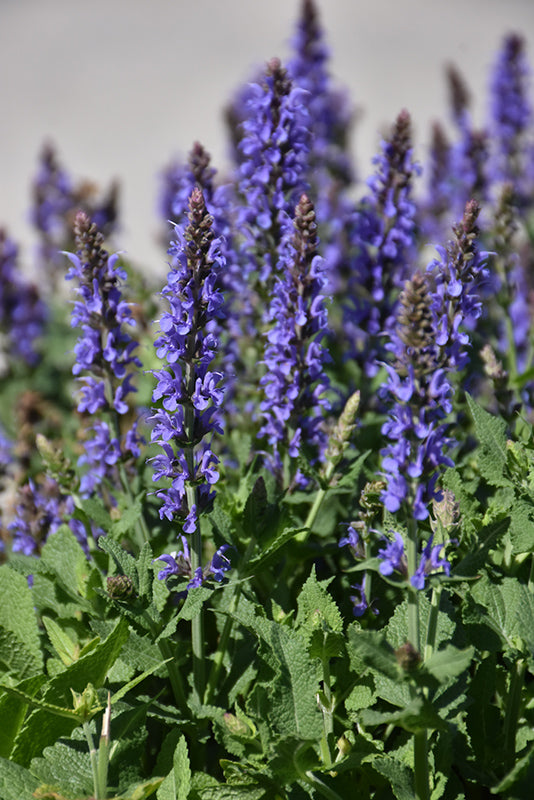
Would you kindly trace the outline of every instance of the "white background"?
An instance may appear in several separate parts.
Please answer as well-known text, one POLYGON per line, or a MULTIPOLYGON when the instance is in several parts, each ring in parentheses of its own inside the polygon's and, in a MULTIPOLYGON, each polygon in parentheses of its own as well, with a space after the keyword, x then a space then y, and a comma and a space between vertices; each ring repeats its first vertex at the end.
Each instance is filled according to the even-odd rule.
MULTIPOLYGON (((157 174, 173 155, 185 155, 196 138, 212 153, 215 166, 225 169, 226 153, 222 108, 238 85, 249 78, 255 67, 275 55, 285 59, 301 0, 0 0, 0 224, 22 241, 26 260, 31 262, 32 240, 27 223, 31 179, 44 139, 54 141, 64 166, 76 177, 87 177, 105 185, 115 176, 122 182, 122 228, 118 245, 149 270, 165 270, 165 256, 155 244, 157 174)), ((452 59, 463 72, 476 95, 476 123, 485 122, 488 72, 504 33, 520 31, 528 41, 531 61, 534 65, 534 0, 317 0, 332 53, 331 70, 339 83, 348 87, 352 103, 363 112, 355 131, 353 151, 360 176, 365 177, 382 128, 390 123, 403 106, 411 112, 415 125, 417 153, 424 160, 431 119, 446 116, 446 91, 442 68, 452 59)))

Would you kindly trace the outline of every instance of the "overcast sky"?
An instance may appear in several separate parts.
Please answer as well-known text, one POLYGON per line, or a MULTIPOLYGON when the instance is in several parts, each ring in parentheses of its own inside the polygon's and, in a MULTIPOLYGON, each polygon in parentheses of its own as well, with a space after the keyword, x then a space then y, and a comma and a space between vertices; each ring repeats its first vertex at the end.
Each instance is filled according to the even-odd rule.
MULTIPOLYGON (((301 0, 22 0, 0 0, 0 64, 1 74, 0 223, 21 241, 28 261, 33 241, 27 226, 30 182, 43 141, 54 141, 64 166, 76 177, 87 177, 105 185, 117 177, 122 185, 123 227, 119 244, 137 262, 146 263, 148 269, 164 269, 165 255, 155 246, 157 174, 173 155, 185 155, 197 139, 212 153, 215 166, 225 167, 226 144, 221 110, 238 85, 249 78, 255 67, 275 55, 285 59, 301 0)), ((448 61, 456 62, 477 94, 476 111, 480 124, 484 120, 488 71, 504 33, 516 30, 527 38, 531 60, 534 64, 534 1, 524 0, 316 0, 332 51, 332 72, 362 113, 354 135, 354 152, 360 175, 367 175, 380 128, 391 122, 404 106, 413 116, 419 157, 424 158, 430 121, 445 114, 446 96, 443 68, 448 61)))

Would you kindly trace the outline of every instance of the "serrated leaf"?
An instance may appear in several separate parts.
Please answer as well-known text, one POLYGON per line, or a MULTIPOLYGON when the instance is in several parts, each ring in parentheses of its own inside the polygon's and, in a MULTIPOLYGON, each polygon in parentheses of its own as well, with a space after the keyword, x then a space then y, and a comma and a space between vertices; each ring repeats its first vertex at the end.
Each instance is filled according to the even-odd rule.
POLYGON ((42 756, 33 759, 31 763, 31 772, 39 779, 41 784, 46 784, 49 790, 53 790, 76 797, 87 797, 93 791, 93 778, 89 751, 83 733, 75 731, 71 739, 56 742, 51 746, 44 748, 42 756))
POLYGON ((368 630, 364 631, 354 624, 349 627, 347 649, 354 669, 359 670, 361 661, 366 666, 375 670, 394 681, 399 680, 401 676, 400 669, 393 649, 383 635, 377 631, 368 630))
POLYGON ((493 486, 507 486, 511 483, 509 478, 505 473, 505 469, 507 457, 506 434, 506 424, 504 420, 488 413, 466 393, 468 405, 475 424, 476 434, 481 447, 477 452, 478 464, 481 474, 493 486))
POLYGON ((37 788, 39 784, 38 779, 22 766, 6 759, 0 757, 0 797, 4 800, 35 800, 34 792, 37 788))
POLYGON ((151 568, 153 557, 152 549, 149 543, 145 542, 142 547, 137 560, 137 569, 139 580, 139 597, 146 598, 150 602, 152 598, 153 570, 151 568))
POLYGON ((349 468, 339 481, 334 488, 334 491, 340 489, 348 489, 354 492, 354 487, 357 486, 359 477, 363 467, 364 463, 371 451, 367 450, 351 463, 349 468))
POLYGON ((516 498, 510 510, 510 535, 512 543, 512 554, 515 555, 522 553, 530 553, 534 551, 534 507, 518 498, 516 498))
POLYGON ((361 710, 360 718, 364 725, 397 725, 411 733, 417 733, 428 729, 447 730, 447 724, 441 717, 429 701, 424 696, 419 696, 412 699, 406 707, 393 712, 381 712, 370 709, 361 710))
POLYGON ((214 589, 204 586, 198 586, 189 590, 183 605, 178 615, 179 619, 189 621, 191 620, 199 614, 204 603, 210 598, 214 591, 214 589))
MULTIPOLYGON (((78 660, 50 681, 42 699, 44 703, 64 707, 72 706, 72 690, 81 693, 90 682, 97 689, 103 684, 107 673, 114 663, 128 637, 128 622, 122 617, 109 636, 89 653, 78 660)), ((28 765, 33 757, 38 756, 46 746, 53 744, 61 736, 70 735, 77 722, 57 716, 42 708, 38 708, 30 714, 16 739, 12 755, 13 759, 24 765, 28 765)))
POLYGON ((275 664, 279 674, 277 679, 269 690, 272 699, 269 715, 272 725, 286 736, 294 735, 301 739, 315 739, 320 736, 322 725, 322 718, 318 710, 315 696, 318 689, 318 678, 315 664, 310 661, 305 639, 292 630, 278 623, 266 619, 262 614, 257 612, 252 603, 241 598, 238 608, 232 615, 237 622, 243 625, 262 641, 271 663, 275 664))
POLYGON ((444 649, 436 652, 424 663, 424 671, 429 673, 440 683, 446 683, 460 675, 468 669, 474 656, 475 648, 471 647, 464 650, 460 650, 448 644, 444 649))
POLYGON ((524 597, 523 588, 515 578, 505 578, 498 584, 492 583, 486 575, 472 587, 471 599, 486 609, 485 617, 481 621, 489 626, 500 638, 506 648, 515 649, 521 646, 520 635, 519 609, 524 597))
MULTIPOLYGON (((90 565, 82 548, 69 527, 65 525, 60 527, 56 532, 49 536, 42 550, 41 557, 42 566, 54 575, 54 578, 69 595, 78 599, 86 598, 86 585, 90 570, 90 565)), ((90 608, 87 603, 83 606, 90 608)))
POLYGON ((139 580, 136 562, 133 556, 125 551, 121 545, 108 536, 103 536, 99 538, 98 547, 110 555, 111 555, 122 574, 123 574, 132 580, 137 594, 139 589, 139 580))
POLYGON ((18 680, 34 675, 42 671, 43 663, 36 618, 31 591, 28 586, 26 578, 13 570, 7 565, 2 565, 0 569, 0 596, 2 600, 0 604, 0 666, 5 665, 6 671, 13 673, 18 680))
POLYGON ((173 769, 166 777, 157 792, 157 800, 186 800, 189 795, 191 787, 191 772, 187 744, 183 734, 178 741, 174 754, 173 761, 173 769))
POLYGON ((65 666, 69 666, 76 660, 78 653, 78 649, 76 644, 57 622, 49 617, 43 616, 42 621, 48 635, 48 637, 55 651, 65 666))
POLYGON ((401 762, 393 758, 384 755, 374 758, 372 764, 374 769, 388 781, 392 792, 397 800, 414 800, 413 783, 413 777, 411 771, 401 762))
POLYGON ((23 696, 16 696, 6 692, 0 693, 0 756, 7 758, 10 755, 14 741, 23 723, 28 707, 28 703, 24 696, 33 697, 39 690, 46 681, 46 676, 41 674, 32 677, 20 682, 16 687, 22 691, 23 696))
POLYGON ((86 498, 78 501, 80 507, 90 522, 94 523, 97 527, 102 528, 107 534, 113 527, 113 522, 107 510, 101 501, 93 498, 86 498))
POLYGON ((126 508, 122 510, 120 518, 113 522, 109 531, 111 536, 117 540, 129 534, 135 527, 143 512, 142 501, 142 497, 138 495, 126 508))
POLYGON ((296 624, 308 639, 309 643, 309 652, 312 657, 329 658, 341 655, 344 647, 343 626, 343 620, 335 602, 325 587, 332 581, 318 582, 316 577, 315 566, 298 596, 298 609, 296 624))

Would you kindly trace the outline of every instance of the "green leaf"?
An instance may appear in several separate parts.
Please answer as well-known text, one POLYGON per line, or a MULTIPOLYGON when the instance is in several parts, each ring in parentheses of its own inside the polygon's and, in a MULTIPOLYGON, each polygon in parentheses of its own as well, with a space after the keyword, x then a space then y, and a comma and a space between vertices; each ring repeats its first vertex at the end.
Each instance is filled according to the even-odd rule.
POLYGON ((424 663, 424 671, 433 676, 440 684, 447 683, 463 673, 468 669, 474 656, 475 651, 475 647, 470 647, 464 650, 460 650, 448 644, 444 649, 436 652, 424 663))
POLYGON ((108 536, 100 536, 98 544, 99 548, 111 555, 121 573, 125 575, 132 580, 137 594, 139 591, 139 577, 135 558, 130 554, 118 543, 108 536))
MULTIPOLYGON (((506 577, 498 584, 492 583, 487 576, 483 576, 472 588, 470 599, 486 610, 485 614, 479 618, 479 624, 488 626, 490 630, 497 634, 506 649, 521 649, 523 645, 520 636, 522 631, 519 620, 520 608, 525 597, 524 588, 515 578, 506 577)), ((487 646, 480 649, 494 649, 490 637, 487 642, 482 642, 487 646)), ((480 642, 474 642, 480 648, 480 642)))
POLYGON ((79 649, 76 644, 57 622, 49 617, 43 616, 42 621, 47 632, 50 641, 55 651, 65 666, 70 666, 77 658, 79 649))
POLYGON ((322 719, 317 707, 316 696, 318 689, 318 678, 316 664, 311 662, 307 650, 306 640, 294 631, 278 623, 266 619, 262 614, 257 612, 252 603, 242 598, 237 610, 232 616, 238 623, 243 625, 262 642, 262 655, 269 664, 273 664, 278 674, 276 679, 268 690, 271 698, 269 717, 272 725, 286 736, 295 736, 301 739, 316 739, 321 735, 322 719))
POLYGON ((113 527, 113 522, 107 510, 101 501, 93 498, 88 498, 79 500, 79 506, 82 510, 90 522, 94 523, 97 527, 102 528, 107 534, 113 527))
POLYGON ((154 777, 141 783, 137 783, 128 788, 125 792, 122 792, 120 796, 110 799, 112 800, 146 800, 154 794, 161 785, 164 779, 160 777, 154 777))
POLYGON ((7 565, 2 565, 0 569, 0 596, 2 600, 0 604, 0 667, 13 674, 17 680, 34 675, 42 671, 43 663, 36 616, 33 604, 32 593, 28 586, 26 578, 13 570, 7 565))
POLYGON ((392 757, 384 756, 374 758, 372 764, 373 768, 388 781, 392 792, 397 800, 414 800, 413 783, 413 774, 403 763, 392 757))
POLYGON ((186 800, 189 795, 191 787, 191 772, 187 744, 183 734, 178 741, 174 754, 173 761, 173 769, 166 777, 157 792, 157 800, 186 800))
POLYGON ((112 523, 110 530, 110 534, 115 540, 119 540, 131 532, 139 520, 143 512, 142 499, 142 494, 133 500, 126 508, 122 510, 120 518, 112 523))
POLYGON ((481 474, 493 486, 508 486, 511 482, 505 471, 507 457, 506 432, 506 425, 505 421, 490 414, 474 401, 470 395, 466 394, 467 401, 475 424, 476 434, 481 447, 477 451, 478 464, 481 474))
POLYGON ((33 697, 46 681, 46 676, 40 674, 20 682, 15 688, 19 689, 23 694, 19 696, 6 692, 0 694, 0 743, 0 756, 7 758, 11 752, 14 741, 24 721, 28 708, 27 696, 33 697))
POLYGON ((347 647, 353 669, 359 671, 362 661, 365 666, 370 667, 393 681, 398 681, 401 677, 401 672, 393 649, 382 634, 377 631, 367 630, 361 630, 355 622, 348 629, 348 643, 347 647))
MULTIPOLYGON (((90 757, 84 734, 80 731, 74 731, 70 739, 56 742, 51 746, 44 748, 42 756, 31 760, 31 771, 36 777, 52 791, 60 792, 63 796, 67 794, 74 797, 86 797, 93 792, 93 780, 90 757)), ((92 725, 92 735, 94 736, 96 732, 94 725, 92 725)))
POLYGON ((381 712, 370 709, 361 710, 360 718, 364 725, 397 725, 411 733, 415 733, 429 729, 447 730, 447 724, 428 700, 422 696, 414 697, 406 707, 393 712, 381 712))
POLYGON ((210 598, 214 591, 214 589, 204 586, 198 586, 189 590, 183 605, 178 615, 179 619, 189 621, 198 616, 205 602, 210 598))
POLYGON ((343 625, 343 620, 335 602, 327 591, 326 586, 332 581, 318 582, 315 573, 315 566, 303 587, 298 598, 298 609, 296 624, 304 634, 310 643, 309 653, 312 657, 327 658, 342 655, 344 646, 343 625))
POLYGON ((0 757, 0 797, 4 800, 35 800, 34 793, 40 782, 28 770, 16 763, 0 757))
POLYGON ((78 598, 85 598, 87 582, 90 570, 90 566, 84 551, 68 526, 63 525, 57 531, 48 537, 41 554, 41 564, 48 571, 53 573, 55 579, 70 596, 78 598))
MULTIPOLYGON (((122 617, 114 629, 105 640, 50 681, 42 699, 45 703, 65 708, 72 707, 72 690, 81 694, 90 682, 96 689, 103 685, 106 675, 118 657, 128 637, 128 622, 122 617)), ((27 766, 33 757, 38 756, 46 746, 53 744, 61 736, 70 734, 78 722, 57 716, 44 708, 38 708, 30 714, 16 739, 12 755, 13 759, 27 766)))

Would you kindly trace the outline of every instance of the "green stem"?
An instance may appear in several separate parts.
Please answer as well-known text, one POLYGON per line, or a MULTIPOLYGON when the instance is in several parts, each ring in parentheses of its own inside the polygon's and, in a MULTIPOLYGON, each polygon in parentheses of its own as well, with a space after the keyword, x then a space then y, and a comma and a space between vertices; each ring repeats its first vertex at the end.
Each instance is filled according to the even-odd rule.
MULTIPOLYGON (((194 690, 199 703, 203 702, 205 687, 204 633, 204 617, 202 607, 192 620, 192 646, 194 690)), ((200 525, 200 521, 197 516, 196 528, 191 538, 191 545, 190 547, 192 576, 195 577, 197 569, 202 569, 202 539, 200 525)), ((188 505, 189 510, 195 503, 195 488, 188 485, 186 488, 188 505)))
MULTIPOLYGON (((233 616, 237 610, 241 594, 242 582, 237 582, 232 585, 229 607, 223 630, 218 645, 217 650, 214 655, 205 694, 205 704, 210 704, 213 698, 218 682, 223 663, 224 655, 226 651, 232 630, 234 622, 233 616)), ((255 548, 256 540, 252 537, 245 552, 240 567, 240 573, 243 572, 255 548)))
POLYGON ((525 659, 518 659, 515 664, 510 679, 510 684, 507 701, 504 725, 504 734, 505 764, 507 771, 512 769, 515 762, 516 734, 520 711, 522 691, 526 669, 526 663, 525 659))
POLYGON ((326 703, 322 706, 323 726, 323 734, 320 745, 321 752, 321 756, 324 766, 328 767, 332 767, 332 756, 330 748, 330 742, 334 730, 333 717, 333 702, 330 684, 330 671, 329 658, 323 654, 322 660, 323 680, 323 692, 326 703))
POLYGON ((431 605, 427 629, 426 639, 424 651, 424 661, 426 662, 433 654, 435 647, 439 610, 442 590, 442 586, 438 585, 432 590, 431 605))
POLYGON ((162 639, 157 642, 161 654, 166 663, 166 667, 177 707, 184 713, 188 715, 187 704, 182 681, 181 676, 179 671, 169 643, 167 639, 162 639))
POLYGON ((416 800, 429 800, 430 797, 429 786, 428 755, 427 748, 427 729, 414 733, 414 762, 415 784, 415 794, 416 800))
MULTIPOLYGON (((420 647, 419 610, 419 598, 418 591, 413 588, 410 581, 408 588, 408 640, 419 653, 420 647)), ((408 577, 409 582, 416 571, 417 567, 418 537, 417 523, 412 517, 408 523, 407 555, 408 577)))
MULTIPOLYGON (((417 523, 414 519, 410 518, 408 524, 407 554, 409 587, 408 588, 408 640, 419 653, 420 650, 419 594, 411 584, 411 580, 417 569, 417 557, 419 545, 417 523)), ((414 784, 416 800, 429 800, 429 777, 427 743, 427 730, 415 732, 413 737, 414 749, 414 784)))
POLYGON ((329 800, 344 800, 338 793, 333 790, 311 771, 306 771, 305 775, 309 783, 313 785, 314 789, 321 795, 329 800))
POLYGON ((534 594, 534 555, 532 555, 531 558, 531 565, 529 574, 528 583, 527 585, 530 592, 534 594))
POLYGON ((83 727, 84 734, 88 745, 93 779, 93 785, 95 796, 95 800, 102 800, 99 795, 99 777, 97 753, 89 726, 90 723, 84 722, 82 727, 83 727))
POLYGON ((111 706, 110 695, 108 692, 108 699, 102 722, 102 729, 99 743, 98 758, 98 767, 97 771, 98 777, 98 791, 96 795, 96 800, 104 800, 107 796, 108 769, 109 763, 110 731, 110 724, 111 706))

